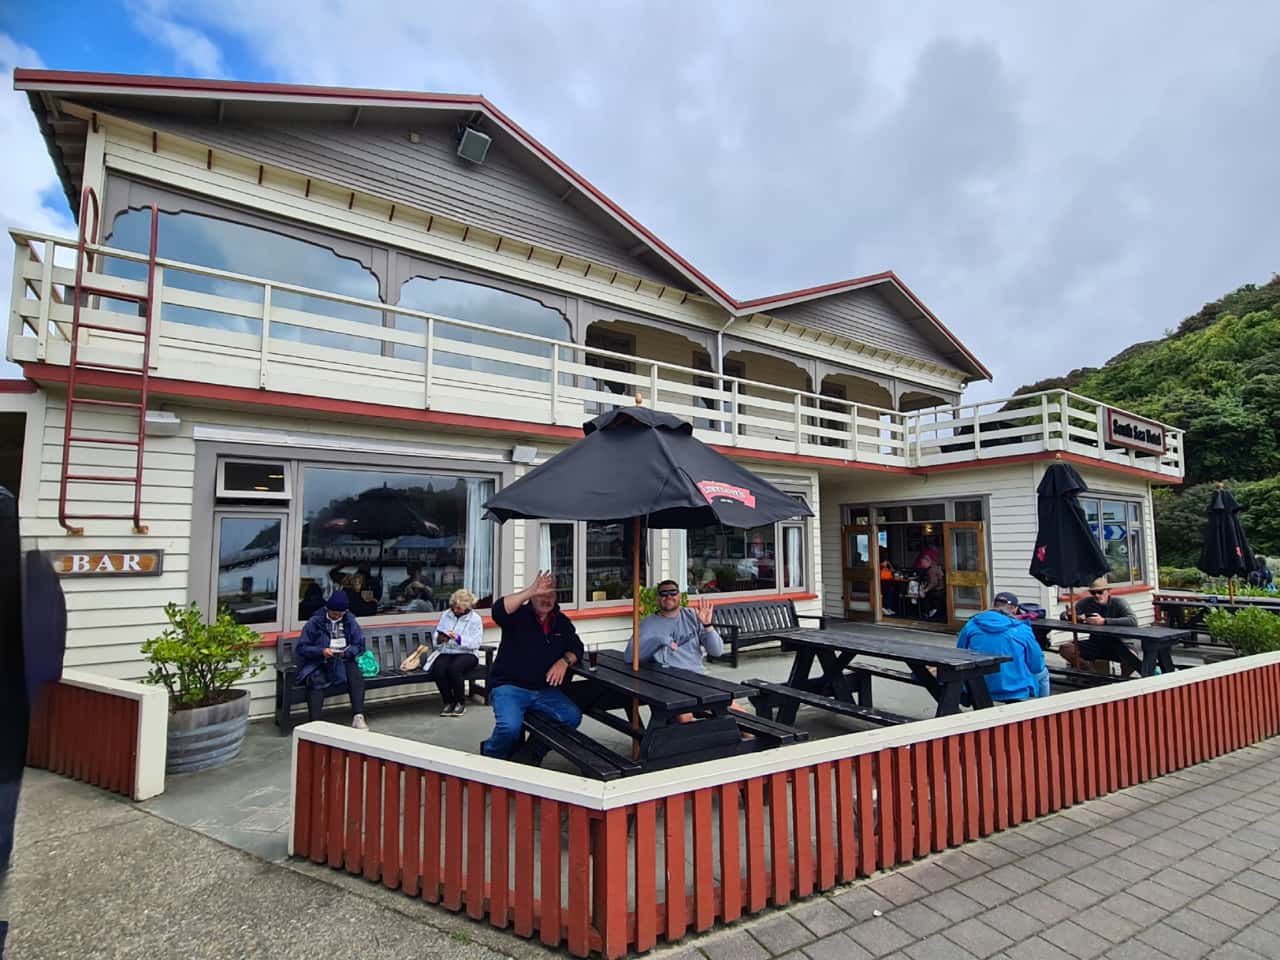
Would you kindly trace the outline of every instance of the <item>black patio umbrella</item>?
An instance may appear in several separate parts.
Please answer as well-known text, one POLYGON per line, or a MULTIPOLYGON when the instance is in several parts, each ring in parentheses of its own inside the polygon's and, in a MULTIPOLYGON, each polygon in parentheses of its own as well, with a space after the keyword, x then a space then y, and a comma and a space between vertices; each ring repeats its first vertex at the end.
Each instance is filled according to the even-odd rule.
POLYGON ((1255 561, 1239 518, 1240 506, 1223 483, 1219 483, 1210 501, 1207 511, 1208 520, 1205 535, 1205 541, 1198 565, 1199 569, 1211 576, 1228 578, 1228 591, 1230 599, 1234 602, 1234 576, 1247 576, 1255 567, 1255 561))
POLYGON ((1050 465, 1037 488, 1037 505, 1038 525, 1035 548, 1029 570, 1031 575, 1046 585, 1072 588, 1088 585, 1108 572, 1109 565, 1078 501, 1079 494, 1088 490, 1087 484, 1071 466, 1059 460, 1050 465))
MULTIPOLYGON (((809 507, 692 437, 693 426, 680 418, 641 406, 642 398, 636 397, 637 406, 617 408, 584 424, 584 438, 516 481, 485 503, 487 514, 502 522, 511 519, 552 519, 615 522, 633 521, 633 636, 639 636, 640 534, 642 523, 660 529, 689 529, 716 523, 746 529, 790 518, 813 516, 809 507)), ((633 667, 638 669, 639 643, 633 643, 633 667)))

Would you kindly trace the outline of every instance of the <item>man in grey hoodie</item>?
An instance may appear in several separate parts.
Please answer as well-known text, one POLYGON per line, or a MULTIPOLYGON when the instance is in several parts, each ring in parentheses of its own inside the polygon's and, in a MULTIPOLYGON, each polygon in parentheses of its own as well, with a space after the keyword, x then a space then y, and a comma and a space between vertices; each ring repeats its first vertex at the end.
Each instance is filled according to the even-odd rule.
MULTIPOLYGON (((658 611, 645 618, 640 625, 640 662, 704 672, 703 651, 709 656, 715 657, 723 654, 723 642, 717 631, 710 626, 714 608, 708 600, 696 599, 690 607, 682 607, 679 586, 674 580, 664 580, 657 585, 658 611)), ((632 641, 628 641, 623 657, 629 661, 632 657, 632 641)))

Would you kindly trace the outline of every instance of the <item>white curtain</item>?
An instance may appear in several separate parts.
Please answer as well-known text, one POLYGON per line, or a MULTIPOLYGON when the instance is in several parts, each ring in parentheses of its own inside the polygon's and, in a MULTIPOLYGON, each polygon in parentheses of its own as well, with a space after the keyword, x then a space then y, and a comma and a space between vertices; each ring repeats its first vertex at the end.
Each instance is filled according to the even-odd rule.
POLYGON ((687 533, 683 530, 673 530, 671 534, 670 552, 671 562, 670 578, 676 580, 682 592, 688 592, 687 533))
POLYGON ((783 527, 784 539, 785 577, 784 587, 795 589, 803 586, 803 532, 801 528, 792 526, 783 527))
POLYGON ((467 479, 467 515, 464 569, 464 586, 479 598, 493 595, 493 520, 482 519, 484 503, 494 494, 494 480, 467 479))
POLYGON ((545 523, 538 526, 539 537, 538 544, 538 570, 552 570, 551 526, 545 523))

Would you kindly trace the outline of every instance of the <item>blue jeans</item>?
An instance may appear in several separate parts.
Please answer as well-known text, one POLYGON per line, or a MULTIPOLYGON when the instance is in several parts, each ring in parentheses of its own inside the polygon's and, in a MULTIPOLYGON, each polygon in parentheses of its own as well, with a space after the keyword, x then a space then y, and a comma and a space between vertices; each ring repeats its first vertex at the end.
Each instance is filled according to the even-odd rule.
POLYGON ((568 726, 576 728, 582 720, 581 710, 558 688, 550 687, 539 690, 529 690, 513 684, 505 684, 494 689, 491 695, 491 703, 495 718, 495 727, 490 737, 482 745, 482 753, 487 756, 508 759, 521 740, 523 717, 528 710, 541 712, 568 726))

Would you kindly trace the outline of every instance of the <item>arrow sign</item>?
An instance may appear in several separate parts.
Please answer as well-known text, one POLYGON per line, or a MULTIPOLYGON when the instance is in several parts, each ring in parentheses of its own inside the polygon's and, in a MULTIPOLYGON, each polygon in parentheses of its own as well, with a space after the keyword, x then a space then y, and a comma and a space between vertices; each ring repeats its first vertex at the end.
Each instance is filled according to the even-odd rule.
POLYGON ((1122 541, 1126 539, 1126 527, 1122 524, 1104 524, 1104 541, 1122 541))

